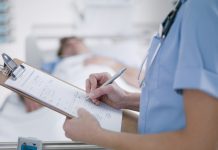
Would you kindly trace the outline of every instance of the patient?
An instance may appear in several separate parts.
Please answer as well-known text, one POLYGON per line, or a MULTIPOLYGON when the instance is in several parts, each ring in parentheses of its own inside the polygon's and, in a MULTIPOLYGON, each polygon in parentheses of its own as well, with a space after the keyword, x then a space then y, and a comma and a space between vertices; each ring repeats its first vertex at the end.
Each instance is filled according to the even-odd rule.
POLYGON ((42 70, 48 73, 52 74, 54 70, 58 63, 62 61, 65 58, 72 56, 79 55, 84 53, 88 53, 88 49, 83 42, 82 39, 80 39, 76 37, 65 37, 60 40, 60 46, 57 53, 58 58, 57 59, 53 61, 48 63, 44 63, 42 66, 42 70))
MULTIPOLYGON (((58 58, 52 62, 46 63, 43 64, 41 69, 46 72, 50 74, 55 74, 54 72, 57 66, 62 62, 68 58, 75 56, 79 56, 86 55, 85 60, 84 58, 81 62, 83 66, 96 65, 103 65, 109 67, 115 71, 115 72, 119 70, 119 69, 123 67, 127 67, 128 68, 126 72, 123 76, 123 78, 125 82, 132 86, 137 87, 138 87, 137 78, 137 70, 136 68, 128 67, 121 63, 111 58, 102 56, 97 56, 92 54, 83 42, 82 39, 75 37, 65 37, 67 38, 62 38, 60 41, 60 47, 57 54, 58 58)), ((42 107, 40 104, 33 102, 33 101, 26 98, 23 98, 27 112, 31 112, 38 109, 42 107)), ((72 66, 75 67, 77 66, 72 66)))

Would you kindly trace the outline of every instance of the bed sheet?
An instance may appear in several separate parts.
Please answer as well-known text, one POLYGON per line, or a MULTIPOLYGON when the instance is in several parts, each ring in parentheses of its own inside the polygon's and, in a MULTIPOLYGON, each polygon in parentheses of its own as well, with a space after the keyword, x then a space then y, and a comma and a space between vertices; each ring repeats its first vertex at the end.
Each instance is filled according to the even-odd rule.
POLYGON ((65 136, 62 126, 64 121, 65 117, 51 110, 44 107, 36 111, 29 113, 26 112, 25 109, 23 102, 22 102, 17 94, 14 93, 7 98, 7 103, 4 108, 2 112, 0 114, 0 141, 3 142, 16 142, 18 139, 18 137, 32 137, 37 138, 44 141, 64 141, 68 140, 65 136))

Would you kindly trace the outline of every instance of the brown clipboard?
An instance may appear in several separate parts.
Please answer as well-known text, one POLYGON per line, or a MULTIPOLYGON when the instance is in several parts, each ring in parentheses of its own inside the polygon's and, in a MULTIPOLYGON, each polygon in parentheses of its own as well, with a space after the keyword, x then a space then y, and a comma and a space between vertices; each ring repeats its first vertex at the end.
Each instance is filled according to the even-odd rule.
MULTIPOLYGON (((6 83, 5 85, 6 80, 10 77, 4 75, 2 71, 0 71, 0 85, 1 85, 6 88, 17 93, 22 96, 32 100, 38 103, 55 111, 70 118, 76 117, 58 108, 53 106, 48 103, 46 103, 38 99, 36 99, 28 94, 29 93, 25 93, 19 90, 9 86, 6 83)), ((39 71, 43 72, 45 74, 46 74, 63 82, 70 85, 71 86, 76 88, 81 91, 86 92, 80 88, 69 83, 67 83, 67 82, 50 75, 42 71, 37 69, 39 71)), ((25 64, 31 67, 33 67, 29 65, 18 59, 13 59, 14 62, 18 65, 20 65, 24 63, 25 64)))

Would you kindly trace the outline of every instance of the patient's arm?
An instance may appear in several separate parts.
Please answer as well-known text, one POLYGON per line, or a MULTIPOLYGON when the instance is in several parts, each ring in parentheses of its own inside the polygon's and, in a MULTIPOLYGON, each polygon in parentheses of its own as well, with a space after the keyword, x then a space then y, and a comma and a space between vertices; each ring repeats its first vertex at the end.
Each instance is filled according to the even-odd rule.
POLYGON ((114 70, 117 71, 121 69, 119 68, 126 67, 127 69, 127 70, 123 76, 124 80, 129 84, 132 86, 139 88, 137 87, 139 87, 137 79, 137 72, 138 72, 137 68, 126 66, 118 61, 115 60, 111 58, 102 56, 93 56, 93 57, 86 59, 84 63, 86 65, 94 64, 105 65, 110 67, 114 70))
POLYGON ((37 103, 30 99, 20 96, 23 101, 26 108, 27 113, 28 112, 32 112, 41 108, 43 106, 41 105, 38 103, 37 103))

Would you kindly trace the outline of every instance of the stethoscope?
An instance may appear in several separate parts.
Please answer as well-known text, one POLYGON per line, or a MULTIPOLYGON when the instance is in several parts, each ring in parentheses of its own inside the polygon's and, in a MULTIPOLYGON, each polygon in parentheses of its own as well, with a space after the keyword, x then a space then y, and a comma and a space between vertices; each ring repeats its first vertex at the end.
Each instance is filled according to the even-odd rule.
MULTIPOLYGON (((161 46, 169 31, 171 27, 180 8, 182 4, 181 0, 178 0, 176 5, 174 9, 171 11, 160 25, 158 34, 158 38, 160 38, 160 41, 157 46, 152 57, 151 56, 151 60, 148 65, 147 63, 148 59, 148 54, 145 56, 140 67, 140 69, 138 75, 138 79, 140 87, 145 86, 143 85, 144 83, 145 77, 148 73, 159 51, 161 46), (146 65, 147 67, 144 76, 142 74, 143 69, 146 65)), ((149 48, 151 46, 150 44, 149 48)))

